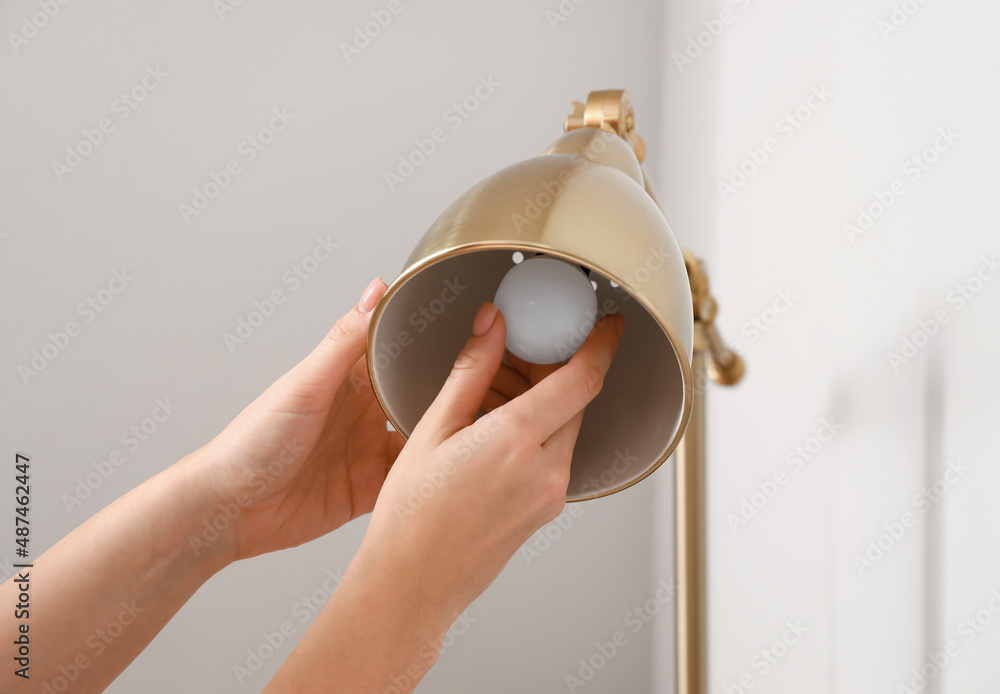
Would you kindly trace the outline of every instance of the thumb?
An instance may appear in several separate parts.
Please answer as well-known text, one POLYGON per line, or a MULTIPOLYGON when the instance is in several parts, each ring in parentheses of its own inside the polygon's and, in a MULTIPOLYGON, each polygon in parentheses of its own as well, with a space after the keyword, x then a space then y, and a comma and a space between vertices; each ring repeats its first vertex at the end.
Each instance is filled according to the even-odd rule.
POLYGON ((329 388, 329 396, 333 396, 354 365, 365 354, 368 328, 372 310, 386 289, 386 284, 379 278, 375 278, 366 288, 358 304, 338 320, 321 343, 288 374, 295 380, 311 384, 322 384, 329 388))
POLYGON ((500 365, 504 353, 505 335, 505 324, 502 316, 494 304, 487 302, 480 307, 473 323, 473 334, 457 358, 450 374, 438 395, 421 419, 421 425, 430 428, 438 439, 442 441, 467 426, 473 423, 500 365))

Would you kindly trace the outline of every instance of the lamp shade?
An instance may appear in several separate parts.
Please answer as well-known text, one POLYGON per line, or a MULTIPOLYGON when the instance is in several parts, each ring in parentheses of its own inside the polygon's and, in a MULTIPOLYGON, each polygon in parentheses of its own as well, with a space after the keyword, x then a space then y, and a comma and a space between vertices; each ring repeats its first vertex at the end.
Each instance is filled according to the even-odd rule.
MULTIPOLYGON (((455 358, 471 334, 472 319, 482 302, 493 300, 500 283, 519 258, 539 254, 580 266, 595 286, 599 314, 622 312, 627 327, 601 393, 588 405, 573 457, 567 500, 597 498, 634 485, 663 463, 678 444, 691 412, 692 392, 691 361, 693 318, 691 290, 681 250, 663 214, 644 189, 642 169, 630 146, 618 136, 595 128, 581 128, 564 135, 542 155, 509 167, 482 181, 454 202, 419 240, 402 273, 392 282, 375 308, 368 335, 369 372, 375 393, 392 426, 408 437, 447 379, 455 358)), ((590 326, 581 326, 580 340, 590 326)))

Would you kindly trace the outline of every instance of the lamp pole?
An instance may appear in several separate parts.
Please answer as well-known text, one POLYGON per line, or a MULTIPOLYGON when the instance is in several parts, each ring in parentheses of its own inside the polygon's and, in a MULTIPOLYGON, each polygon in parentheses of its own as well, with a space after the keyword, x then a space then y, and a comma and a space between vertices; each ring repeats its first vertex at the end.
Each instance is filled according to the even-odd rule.
POLYGON ((707 690, 707 615, 706 603, 707 583, 705 529, 706 506, 705 497, 705 403, 703 386, 706 376, 705 352, 697 348, 697 333, 692 358, 692 374, 695 385, 691 415, 688 426, 677 450, 675 474, 675 534, 676 572, 678 585, 676 651, 676 693, 681 694, 705 694, 707 690))
POLYGON ((686 430, 677 451, 675 486, 675 522, 676 569, 678 582, 676 687, 677 694, 705 694, 707 690, 707 596, 705 459, 706 447, 705 397, 709 378, 723 385, 734 385, 742 378, 744 367, 742 359, 726 347, 713 324, 717 307, 709 291, 708 282, 703 263, 685 250, 685 261, 692 289, 694 317, 694 335, 692 361, 693 394, 692 413, 686 430))

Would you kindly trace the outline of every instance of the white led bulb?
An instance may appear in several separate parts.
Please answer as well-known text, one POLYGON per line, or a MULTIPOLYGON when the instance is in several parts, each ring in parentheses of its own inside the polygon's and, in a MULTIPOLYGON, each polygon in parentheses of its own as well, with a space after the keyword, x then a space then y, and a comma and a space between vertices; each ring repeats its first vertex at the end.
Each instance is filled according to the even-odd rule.
POLYGON ((506 327, 506 348, 515 355, 526 361, 537 364, 557 363, 571 357, 592 329, 597 315, 597 297, 593 286, 585 274, 576 266, 554 258, 538 256, 516 264, 506 275, 498 287, 494 302, 504 316, 506 327))

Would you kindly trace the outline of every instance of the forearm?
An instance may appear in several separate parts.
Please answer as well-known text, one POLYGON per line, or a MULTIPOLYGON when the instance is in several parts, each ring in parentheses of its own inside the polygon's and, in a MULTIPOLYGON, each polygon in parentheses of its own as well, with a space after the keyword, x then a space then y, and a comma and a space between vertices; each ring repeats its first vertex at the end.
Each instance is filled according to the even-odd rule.
MULTIPOLYGON (((222 540, 195 553, 188 538, 200 536, 209 513, 207 500, 192 483, 191 470, 198 464, 196 453, 136 488, 94 516, 36 560, 32 568, 21 571, 21 580, 27 577, 30 590, 30 681, 13 676, 11 667, 4 668, 0 681, 18 685, 17 691, 40 692, 46 682, 57 691, 64 691, 55 678, 63 677, 72 692, 101 692, 145 647, 175 613, 206 580, 228 562, 229 547, 222 540)), ((18 601, 18 574, 0 587, 0 622, 4 643, 10 644, 17 637, 13 606, 18 601)))
POLYGON ((431 592, 423 590, 417 567, 383 566, 362 547, 337 589, 301 641, 265 689, 265 694, 356 693, 410 692, 437 660, 447 629, 459 614, 453 610, 440 608, 431 592))

